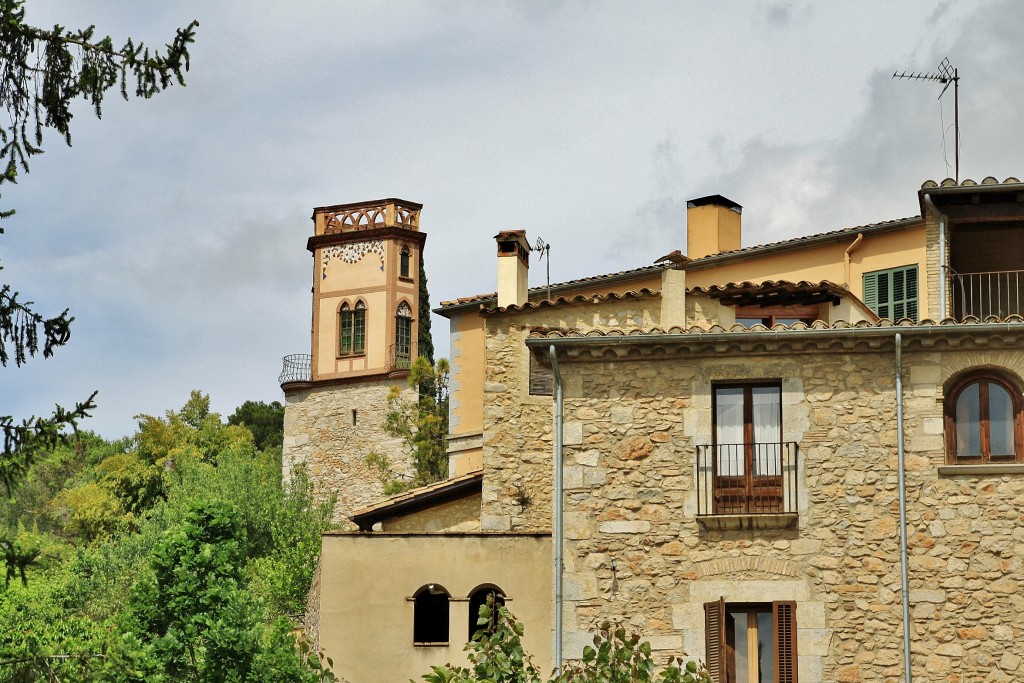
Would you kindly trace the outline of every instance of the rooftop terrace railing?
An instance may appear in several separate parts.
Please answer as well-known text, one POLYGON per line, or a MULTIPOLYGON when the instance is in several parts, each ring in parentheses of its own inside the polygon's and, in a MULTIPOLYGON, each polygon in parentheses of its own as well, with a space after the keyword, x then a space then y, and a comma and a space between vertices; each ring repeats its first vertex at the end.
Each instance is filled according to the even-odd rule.
POLYGON ((983 319, 990 316, 1002 318, 1015 314, 1024 314, 1024 271, 993 271, 991 272, 965 273, 951 272, 948 277, 948 287, 951 307, 950 312, 953 318, 960 320, 968 316, 973 316, 983 319))

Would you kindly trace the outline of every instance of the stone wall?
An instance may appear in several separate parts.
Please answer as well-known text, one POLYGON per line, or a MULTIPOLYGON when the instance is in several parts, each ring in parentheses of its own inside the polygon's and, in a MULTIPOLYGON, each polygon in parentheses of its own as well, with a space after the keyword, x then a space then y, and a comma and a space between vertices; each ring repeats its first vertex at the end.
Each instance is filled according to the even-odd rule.
MULTIPOLYGON (((337 495, 333 522, 343 529, 355 529, 346 517, 355 510, 383 499, 383 490, 376 471, 369 468, 364 460, 372 451, 387 456, 395 473, 411 477, 413 471, 410 451, 402 440, 385 435, 381 426, 388 408, 386 396, 396 381, 375 380, 364 382, 332 385, 289 392, 285 398, 285 408, 283 458, 284 479, 288 481, 295 466, 304 464, 317 495, 321 498, 337 495)), ((416 391, 406 388, 402 393, 404 400, 416 400, 416 391)), ((404 385, 405 377, 396 380, 404 385)))
MULTIPOLYGON (((740 350, 735 347, 631 357, 613 348, 588 347, 587 360, 567 360, 560 364, 565 386, 566 653, 577 656, 597 623, 618 618, 650 639, 654 648, 704 656, 704 603, 722 597, 728 602, 796 601, 800 681, 899 681, 903 672, 894 348, 891 339, 882 343, 828 342, 801 351, 773 348, 772 341, 740 350), (798 443, 798 517, 794 527, 778 529, 714 529, 697 520, 695 446, 711 443, 711 396, 714 381, 780 380, 783 391, 783 440, 798 443)), ((1002 350, 950 333, 950 339, 907 339, 903 360, 913 666, 916 681, 1017 681, 1022 659, 1024 555, 1024 473, 965 474, 944 466, 942 386, 960 370, 999 366, 1024 377, 1024 354, 1009 343, 1002 350)), ((525 338, 530 325, 545 323, 535 315, 489 319, 482 524, 487 528, 527 530, 548 528, 551 522, 552 400, 539 402, 525 393, 525 338)))

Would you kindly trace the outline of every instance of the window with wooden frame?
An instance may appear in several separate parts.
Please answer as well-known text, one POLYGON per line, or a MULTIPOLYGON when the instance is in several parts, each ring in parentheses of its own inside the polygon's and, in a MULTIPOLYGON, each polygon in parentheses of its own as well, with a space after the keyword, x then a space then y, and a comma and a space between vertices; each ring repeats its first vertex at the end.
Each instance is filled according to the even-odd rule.
POLYGON ((357 355, 365 353, 366 308, 364 302, 358 301, 353 310, 346 301, 339 310, 339 355, 357 355))
POLYGON ((403 245, 400 251, 399 260, 399 276, 403 278, 410 278, 410 266, 411 256, 409 247, 403 245))
POLYGON ((725 598, 705 604, 706 661, 709 672, 715 683, 798 683, 796 603, 791 601, 779 601, 768 603, 725 603, 725 598))
POLYGON ((411 361, 412 335, 412 310, 408 303, 403 301, 397 308, 396 317, 395 358, 397 368, 409 368, 411 361))
POLYGON ((1024 418, 1021 413, 1024 403, 1017 383, 1000 373, 988 369, 964 374, 945 389, 945 428, 947 451, 947 463, 952 464, 973 464, 1023 462, 1022 445, 1024 441, 1024 418))
POLYGON ((760 323, 769 328, 777 324, 791 325, 797 322, 801 322, 810 325, 819 318, 819 307, 815 305, 787 305, 783 306, 737 306, 735 311, 736 322, 748 328, 760 323))
POLYGON ((414 628, 413 641, 415 645, 447 645, 449 640, 449 608, 450 596, 447 590, 439 584, 429 584, 420 588, 414 595, 414 628))
POLYGON ((714 385, 712 410, 713 432, 714 514, 746 514, 781 511, 783 505, 782 452, 782 415, 781 382, 774 381, 751 383, 724 383, 714 385))
POLYGON ((863 302, 880 317, 895 321, 904 318, 918 322, 918 265, 914 265, 863 274, 863 302))

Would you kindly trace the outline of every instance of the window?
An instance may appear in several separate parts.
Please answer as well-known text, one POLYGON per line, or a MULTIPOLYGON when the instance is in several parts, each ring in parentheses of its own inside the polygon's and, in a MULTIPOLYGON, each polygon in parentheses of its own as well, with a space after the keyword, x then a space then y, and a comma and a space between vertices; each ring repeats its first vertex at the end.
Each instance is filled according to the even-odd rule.
POLYGON ((414 645, 447 645, 449 640, 449 592, 439 584, 428 584, 417 591, 414 597, 414 645))
POLYGON ((918 267, 915 265, 868 273, 863 275, 863 302, 881 318, 896 320, 908 318, 916 322, 918 318, 918 267))
POLYGON ((395 367, 399 369, 406 369, 410 367, 411 357, 412 324, 411 309, 408 303, 403 301, 397 309, 396 322, 395 357, 395 367))
POLYGON ((953 464, 974 464, 1024 461, 1021 447, 1023 430, 1021 394, 1016 384, 993 370, 967 373, 950 385, 946 392, 945 411, 947 451, 947 461, 953 464))
POLYGON ((796 604, 787 600, 768 603, 727 603, 721 599, 714 602, 705 603, 706 651, 707 666, 715 683, 797 683, 798 670, 797 647, 796 604))
MULTIPOLYGON (((482 628, 478 623, 480 608, 487 603, 488 597, 493 596, 495 609, 500 606, 505 604, 505 595, 501 589, 492 585, 485 585, 477 589, 470 594, 469 599, 468 640, 472 640, 474 634, 482 628)), ((489 626, 483 627, 487 633, 493 633, 494 619, 489 626)))
POLYGON ((552 367, 541 364, 535 353, 530 353, 529 368, 529 395, 549 396, 553 395, 554 379, 552 367))
POLYGON ((339 314, 339 355, 363 354, 365 350, 365 302, 358 301, 353 311, 347 303, 342 304, 339 314))
POLYGON ((400 277, 406 278, 410 278, 410 251, 408 246, 402 246, 400 253, 400 262, 399 273, 400 277))
POLYGON ((764 383, 723 384, 714 386, 712 468, 714 475, 714 515, 782 512, 784 503, 783 490, 781 387, 780 382, 764 383))

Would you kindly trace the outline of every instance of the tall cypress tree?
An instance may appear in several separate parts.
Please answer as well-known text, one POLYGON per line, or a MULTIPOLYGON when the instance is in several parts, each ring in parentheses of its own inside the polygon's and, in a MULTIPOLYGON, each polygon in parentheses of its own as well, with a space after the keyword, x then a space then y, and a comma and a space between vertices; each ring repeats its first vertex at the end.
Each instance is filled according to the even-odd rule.
POLYGON ((427 359, 432 366, 434 362, 434 350, 431 332, 431 310, 427 285, 427 279, 423 263, 422 252, 419 259, 419 311, 418 346, 419 356, 427 359))

